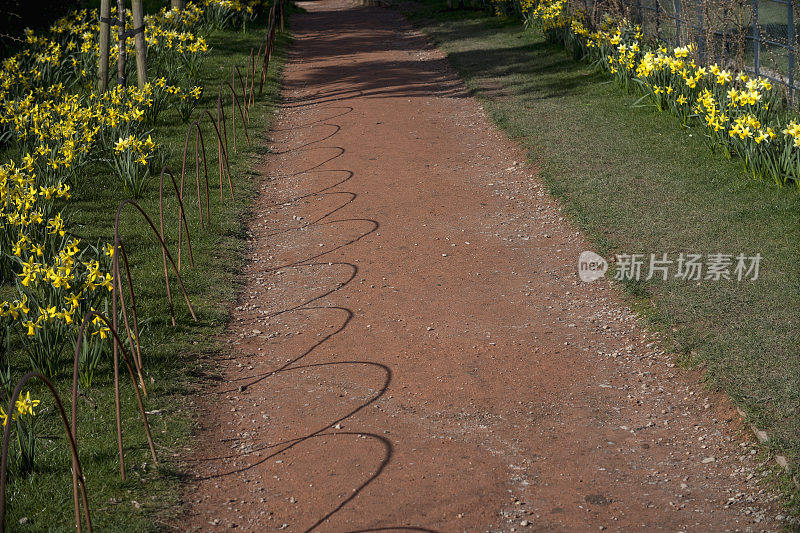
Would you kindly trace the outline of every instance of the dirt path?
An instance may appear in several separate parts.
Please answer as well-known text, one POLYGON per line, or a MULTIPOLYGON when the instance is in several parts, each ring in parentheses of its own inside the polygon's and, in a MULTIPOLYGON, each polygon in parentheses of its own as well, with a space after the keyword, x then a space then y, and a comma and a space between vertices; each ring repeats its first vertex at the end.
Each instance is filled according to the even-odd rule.
POLYGON ((756 484, 756 457, 739 431, 736 413, 720 398, 702 391, 695 376, 676 369, 606 282, 582 284, 576 276, 577 256, 590 247, 562 215, 518 150, 494 128, 442 59, 396 12, 377 8, 358 8, 339 0, 300 3, 309 11, 293 19, 297 40, 286 74, 285 106, 270 140, 274 153, 265 159, 264 182, 252 223, 252 254, 242 295, 229 330, 230 357, 222 362, 223 380, 205 396, 193 467, 197 479, 185 496, 191 512, 179 528, 320 531, 726 530, 775 529, 774 506, 756 484))

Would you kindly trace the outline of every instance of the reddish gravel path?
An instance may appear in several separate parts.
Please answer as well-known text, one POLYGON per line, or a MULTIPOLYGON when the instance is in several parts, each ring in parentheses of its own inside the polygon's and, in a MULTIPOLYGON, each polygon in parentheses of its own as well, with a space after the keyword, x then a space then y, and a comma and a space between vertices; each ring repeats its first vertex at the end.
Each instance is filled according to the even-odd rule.
POLYGON ((576 274, 577 256, 590 246, 560 213, 517 147, 498 133, 441 58, 396 12, 354 7, 339 0, 300 3, 309 11, 292 20, 297 39, 286 73, 285 102, 263 171, 264 181, 252 224, 252 258, 228 335, 229 357, 220 362, 223 380, 204 397, 192 468, 198 477, 185 496, 189 512, 179 529, 321 531, 723 530, 774 529, 774 506, 755 484, 756 461, 728 404, 697 386, 697 377, 675 369, 607 283, 582 284, 576 274))

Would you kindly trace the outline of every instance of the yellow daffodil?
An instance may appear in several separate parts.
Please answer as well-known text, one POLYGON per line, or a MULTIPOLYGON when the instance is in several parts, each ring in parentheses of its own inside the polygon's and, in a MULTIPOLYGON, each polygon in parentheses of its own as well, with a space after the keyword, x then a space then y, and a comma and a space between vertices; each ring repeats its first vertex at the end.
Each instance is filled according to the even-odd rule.
POLYGON ((40 404, 40 400, 32 399, 30 397, 30 393, 28 390, 23 398, 22 396, 16 401, 15 406, 18 414, 24 416, 28 415, 35 416, 34 408, 40 404))

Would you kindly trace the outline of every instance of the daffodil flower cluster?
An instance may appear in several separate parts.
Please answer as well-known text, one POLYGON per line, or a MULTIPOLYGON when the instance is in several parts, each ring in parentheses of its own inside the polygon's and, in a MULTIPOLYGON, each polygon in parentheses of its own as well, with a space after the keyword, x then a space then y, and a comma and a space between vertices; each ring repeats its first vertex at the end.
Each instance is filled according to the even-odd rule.
MULTIPOLYGON (((41 402, 37 399, 32 399, 28 390, 24 395, 20 395, 15 404, 15 409, 11 414, 11 419, 15 422, 19 417, 30 416, 35 416, 36 414, 34 410, 41 402)), ((4 428, 7 425, 9 417, 4 408, 0 404, 0 419, 4 428)))
POLYGON ((202 3, 206 21, 211 28, 219 28, 237 25, 244 27, 245 24, 254 18, 255 14, 266 5, 266 2, 260 1, 249 1, 243 2, 239 0, 204 0, 202 3))
POLYGON ((19 474, 25 475, 33 471, 36 436, 35 438, 35 425, 36 409, 42 402, 38 399, 31 398, 30 391, 26 391, 23 396, 22 393, 15 402, 14 408, 11 413, 6 413, 4 407, 0 404, 0 418, 3 427, 8 425, 9 418, 16 423, 16 455, 14 463, 19 474))
POLYGON ((120 137, 114 145, 113 150, 114 154, 111 160, 112 166, 122 181, 127 192, 134 197, 140 197, 151 171, 151 163, 155 146, 150 136, 145 137, 132 134, 125 137, 120 137))
MULTIPOLYGON (((0 166, 0 277, 0 283, 15 283, 18 297, 10 301, 0 301, 0 327, 16 332, 34 369, 51 376, 57 372, 61 354, 70 336, 74 337, 85 313, 93 305, 106 305, 113 278, 108 272, 108 260, 82 259, 83 255, 92 255, 92 248, 82 248, 79 240, 70 237, 59 205, 69 199, 71 188, 62 182, 44 184, 37 179, 33 157, 27 154, 20 165, 12 161, 0 166)), ((106 248, 105 258, 112 252, 106 248)))
POLYGON ((166 27, 156 25, 145 31, 146 38, 148 45, 148 52, 151 56, 151 61, 156 71, 173 81, 177 81, 182 78, 191 79, 196 76, 201 62, 205 54, 209 49, 205 39, 189 31, 180 31, 166 27))
POLYGON ((567 13, 565 0, 556 0, 551 2, 540 2, 536 7, 529 11, 531 16, 541 21, 545 30, 561 29, 565 27, 569 24, 569 18, 567 13))
MULTIPOLYGON (((150 69, 157 74, 156 79, 142 88, 117 86, 99 96, 93 89, 98 53, 99 22, 96 10, 79 10, 56 22, 46 36, 27 31, 24 37, 28 46, 0 63, 0 139, 9 139, 33 158, 38 179, 52 183, 67 180, 76 185, 81 170, 92 161, 110 161, 115 155, 113 147, 119 137, 142 133, 145 124, 153 124, 168 100, 174 98, 180 113, 186 121, 200 95, 199 88, 191 86, 188 81, 196 76, 199 65, 209 47, 201 33, 210 27, 209 17, 216 19, 221 12, 227 13, 229 22, 252 16, 260 2, 245 3, 225 0, 206 0, 201 3, 189 3, 183 11, 166 10, 145 18, 145 29, 150 69)), ((117 59, 116 32, 111 31, 111 63, 117 59)), ((125 42, 132 52, 133 38, 125 42)), ((112 8, 112 19, 117 15, 112 8)))
POLYGON ((114 146, 114 152, 118 154, 129 153, 133 155, 135 162, 142 165, 146 165, 148 156, 150 155, 155 145, 149 135, 145 140, 137 139, 133 134, 125 138, 120 138, 114 146))
POLYGON ((32 251, 23 251, 15 258, 19 266, 17 285, 20 296, 17 300, 0 302, 0 316, 10 319, 25 349, 33 368, 50 377, 58 372, 62 353, 69 339, 75 337, 85 314, 97 305, 107 306, 113 285, 113 277, 109 272, 109 258, 113 251, 106 247, 103 261, 83 257, 88 248, 81 249, 80 240, 68 237, 64 231, 60 218, 55 218, 50 231, 61 236, 61 245, 52 258, 32 251))
POLYGON ((63 235, 63 219, 55 207, 56 201, 68 199, 70 195, 70 186, 62 183, 39 185, 33 173, 33 159, 28 155, 19 166, 12 161, 4 165, 0 165, 0 283, 11 281, 19 270, 19 258, 29 254, 39 257, 51 257, 63 235))
MULTIPOLYGON (((8 342, 25 350, 32 367, 52 377, 63 362, 61 355, 71 339, 74 343, 84 315, 95 308, 107 313, 114 281, 109 271, 113 249, 107 245, 96 247, 82 243, 69 232, 69 198, 80 189, 81 170, 91 163, 103 162, 113 168, 131 195, 140 195, 159 149, 147 130, 171 101, 187 121, 203 90, 188 83, 208 50, 206 33, 218 25, 244 24, 266 5, 263 1, 205 0, 190 3, 181 11, 164 9, 145 18, 149 68, 154 76, 143 88, 115 85, 100 95, 94 90, 98 56, 99 17, 97 10, 77 10, 56 22, 47 33, 25 32, 25 46, 17 53, 0 61, 0 142, 10 144, 16 160, 0 162, 0 285, 14 285, 17 294, 0 301, 1 349, 4 353, 8 342)), ((90 326, 90 337, 81 356, 82 373, 91 372, 102 354, 109 330, 96 319, 90 326)), ((116 27, 111 30, 110 62, 116 62, 118 37, 116 27)), ((127 36, 124 48, 133 53, 133 39, 127 36)), ((81 375, 81 384, 88 387, 92 378, 81 375)), ((129 30, 132 17, 125 14, 129 30)), ((112 8, 111 18, 116 18, 116 8, 112 8)), ((133 60, 127 66, 133 73, 133 60)))
POLYGON ((594 61, 597 66, 612 75, 627 90, 634 88, 657 109, 675 114, 686 124, 692 123, 704 126, 712 149, 742 157, 746 167, 754 177, 771 180, 780 186, 792 181, 800 188, 800 129, 797 118, 789 122, 784 96, 765 78, 752 78, 744 72, 735 72, 723 66, 698 64, 696 45, 652 48, 644 45, 641 28, 624 19, 616 20, 606 16, 598 28, 590 29, 585 22, 586 18, 581 12, 570 12, 562 0, 541 0, 529 15, 546 30, 549 37, 560 41, 594 61))
MULTIPOLYGON (((52 27, 48 35, 37 35, 32 32, 26 34, 27 48, 4 61, 1 72, 3 77, 0 81, 0 95, 4 98, 20 96, 36 87, 45 87, 60 81, 71 83, 75 81, 90 86, 96 73, 97 60, 99 56, 99 16, 97 10, 82 9, 74 12, 56 22, 52 27)), ((171 55, 189 64, 197 65, 209 47, 203 35, 214 27, 220 27, 251 17, 255 6, 261 6, 261 1, 244 5, 237 3, 209 1, 198 3, 190 3, 181 11, 164 8, 158 13, 146 16, 144 22, 149 61, 152 69, 159 75, 164 54, 171 55), (226 23, 221 26, 208 19, 219 19, 218 13, 224 13, 226 23)), ((119 34, 112 26, 109 59, 112 64, 117 61, 119 34)), ((133 53, 134 40, 129 35, 125 41, 125 51, 133 53)), ((131 30, 132 18, 130 11, 126 11, 126 30, 131 30)), ((111 6, 111 19, 117 19, 116 6, 111 6)))
POLYGON ((172 87, 169 91, 178 98, 178 104, 177 109, 179 114, 184 122, 188 123, 192 113, 202 95, 202 87, 196 86, 189 89, 182 89, 179 87, 172 87))
POLYGON ((108 140, 124 131, 139 129, 148 109, 153 105, 152 88, 147 86, 143 91, 130 87, 119 86, 98 97, 94 92, 86 94, 66 93, 51 99, 38 99, 31 93, 23 98, 4 103, 0 108, 0 123, 10 130, 16 143, 32 157, 39 179, 53 182, 68 179, 76 185, 79 172, 90 160, 99 158, 98 149, 102 149, 108 140))
POLYGON ((34 369, 50 376, 58 372, 62 353, 70 338, 77 337, 77 330, 86 312, 94 306, 107 307, 113 279, 109 272, 109 264, 113 249, 106 244, 104 253, 82 246, 80 240, 70 237, 62 213, 56 205, 70 198, 70 186, 62 183, 51 185, 37 185, 32 157, 27 156, 20 165, 13 162, 0 166, 0 274, 2 283, 13 282, 17 289, 17 299, 0 301, 0 326, 3 330, 3 338, 8 329, 16 332, 34 369), (92 255, 103 258, 101 263, 99 259, 83 258, 92 255))

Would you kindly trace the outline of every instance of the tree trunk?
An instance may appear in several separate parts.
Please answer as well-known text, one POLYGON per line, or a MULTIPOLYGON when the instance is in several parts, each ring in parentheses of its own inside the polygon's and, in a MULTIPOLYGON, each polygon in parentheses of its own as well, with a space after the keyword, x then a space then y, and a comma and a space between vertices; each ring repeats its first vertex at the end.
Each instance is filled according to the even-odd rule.
POLYGON ((98 81, 98 89, 101 93, 106 91, 108 83, 108 77, 110 37, 110 0, 101 0, 100 8, 99 43, 99 58, 98 81))
POLYGON ((171 7, 172 9, 183 10, 185 4, 185 0, 171 0, 171 7))
POLYGON ((134 32, 135 50, 137 74, 137 82, 139 89, 143 88, 147 82, 146 47, 146 43, 144 31, 143 12, 142 0, 132 0, 132 23, 134 32))
POLYGON ((117 64, 118 78, 118 82, 121 86, 126 84, 125 68, 126 58, 126 45, 125 22, 126 15, 125 10, 125 4, 124 0, 117 0, 118 14, 118 60, 117 64))

